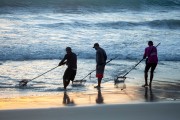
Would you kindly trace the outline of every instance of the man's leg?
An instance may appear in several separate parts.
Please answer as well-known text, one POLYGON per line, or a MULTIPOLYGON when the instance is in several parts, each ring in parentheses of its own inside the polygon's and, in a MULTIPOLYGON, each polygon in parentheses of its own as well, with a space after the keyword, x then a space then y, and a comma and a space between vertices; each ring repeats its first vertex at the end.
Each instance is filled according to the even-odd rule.
POLYGON ((151 88, 153 77, 154 75, 152 71, 150 73, 150 80, 149 85, 151 88))
POLYGON ((158 64, 152 64, 151 69, 150 76, 150 80, 149 85, 151 88, 153 78, 154 76, 154 71, 157 65, 158 64))
POLYGON ((102 78, 98 78, 98 86, 100 89, 101 85, 102 78))
POLYGON ((72 81, 72 85, 74 80, 75 79, 76 73, 78 71, 74 70, 71 70, 70 80, 72 81))
POLYGON ((144 87, 148 86, 148 72, 150 68, 150 65, 147 63, 145 67, 144 75, 145 83, 143 86, 144 87))
POLYGON ((71 81, 67 79, 63 79, 63 83, 64 87, 65 90, 67 86, 68 86, 70 82, 71 81))
POLYGON ((145 85, 146 87, 148 85, 147 81, 148 77, 148 72, 145 71, 144 73, 145 85))
POLYGON ((98 66, 98 68, 96 68, 96 76, 98 79, 98 85, 94 87, 96 88, 100 88, 101 86, 101 82, 103 77, 104 71, 105 66, 98 66))
POLYGON ((66 69, 63 77, 63 81, 64 89, 66 89, 66 88, 69 84, 70 80, 69 79, 69 69, 66 69))

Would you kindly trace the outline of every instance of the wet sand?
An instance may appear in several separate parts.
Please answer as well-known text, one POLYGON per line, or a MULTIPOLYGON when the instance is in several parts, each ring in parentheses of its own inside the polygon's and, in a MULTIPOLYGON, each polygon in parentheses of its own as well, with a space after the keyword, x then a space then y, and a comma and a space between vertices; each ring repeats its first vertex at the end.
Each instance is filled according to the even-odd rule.
MULTIPOLYGON (((58 119, 67 120, 115 120, 119 119, 128 120, 158 120, 179 120, 180 116, 179 112, 180 110, 180 86, 178 74, 173 70, 174 75, 168 70, 164 70, 164 72, 158 72, 163 70, 157 70, 157 72, 151 88, 147 87, 145 88, 140 86, 144 83, 142 72, 143 73, 142 69, 136 69, 129 74, 129 76, 134 76, 126 79, 125 83, 120 82, 115 84, 112 80, 105 83, 103 78, 102 89, 97 89, 93 86, 97 84, 90 81, 83 86, 68 86, 67 90, 52 88, 56 90, 45 92, 46 91, 40 92, 30 92, 34 89, 18 89, 16 87, 16 94, 9 94, 0 97, 0 120, 60 120, 58 119), (166 80, 162 77, 157 77, 159 76, 165 76, 166 80), (20 91, 18 96, 18 90, 20 91)), ((6 93, 5 91, 1 93, 6 93)), ((10 93, 10 91, 6 92, 10 93)))
POLYGON ((94 86, 89 86, 89 90, 88 91, 80 92, 67 91, 56 93, 42 95, 34 96, 20 96, 5 98, 0 98, 0 108, 1 110, 12 109, 17 109, 48 108, 54 108, 68 106, 93 106, 99 104, 107 105, 118 104, 135 104, 149 102, 179 102, 180 100, 180 96, 178 88, 179 88, 178 84, 172 84, 166 83, 154 86, 150 89, 149 87, 144 88, 144 87, 127 84, 120 83, 115 85, 116 84, 110 83, 104 83, 101 89, 97 89, 92 87, 94 86), (175 89, 177 89, 176 93, 175 89), (121 89, 124 88, 123 90, 121 89))
POLYGON ((175 83, 162 83, 154 81, 155 85, 151 89, 148 87, 145 88, 138 85, 127 83, 124 84, 122 83, 115 84, 111 83, 103 83, 101 89, 97 89, 92 86, 88 86, 88 90, 83 92, 79 92, 67 91, 62 92, 43 95, 29 96, 20 96, 12 97, 0 98, 0 120, 54 120, 60 120, 58 119, 67 120, 93 120, 91 119, 100 120, 115 120, 119 119, 128 120, 150 120, 154 119, 163 120, 178 120, 180 116, 179 112, 180 110, 180 103, 179 84, 175 83))

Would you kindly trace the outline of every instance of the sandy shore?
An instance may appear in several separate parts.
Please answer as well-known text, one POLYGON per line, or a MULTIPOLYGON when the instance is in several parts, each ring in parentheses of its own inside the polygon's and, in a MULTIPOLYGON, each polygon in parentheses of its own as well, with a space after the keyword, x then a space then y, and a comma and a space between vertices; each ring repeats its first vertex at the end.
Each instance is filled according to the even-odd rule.
POLYGON ((157 120, 179 120, 180 116, 179 112, 180 110, 180 104, 179 102, 177 102, 172 103, 150 103, 130 104, 124 104, 118 105, 120 104, 112 105, 100 105, 85 107, 67 107, 55 108, 39 109, 35 109, 7 110, 1 110, 0 113, 0 119, 3 120, 25 120, 23 119, 30 120, 81 120, 115 120, 119 119, 128 120, 157 120))
POLYGON ((137 75, 133 78, 127 78, 125 84, 121 83, 116 84, 112 81, 103 83, 101 89, 95 89, 94 86, 96 84, 87 84, 84 86, 69 86, 67 91, 63 91, 62 89, 58 89, 53 92, 38 92, 38 94, 27 94, 32 89, 26 91, 21 88, 19 93, 25 93, 23 94, 6 97, 5 95, 0 97, 0 120, 58 120, 93 120, 115 120, 119 119, 126 120, 164 120, 179 120, 180 116, 179 112, 180 110, 180 95, 179 82, 167 81, 161 81, 157 79, 153 81, 153 85, 151 89, 147 87, 145 88, 140 86, 145 82, 141 79, 139 80, 137 76, 140 75, 140 72, 133 71, 131 74, 137 75))
POLYGON ((92 87, 94 86, 89 86, 88 90, 83 92, 81 91, 79 92, 67 91, 56 93, 42 95, 28 96, 20 96, 12 97, 0 98, 0 120, 54 120, 60 120, 58 119, 67 120, 93 120, 91 119, 100 120, 115 120, 119 119, 128 120, 134 119, 132 120, 179 120, 180 116, 179 112, 180 110, 180 96, 177 84, 157 84, 152 87, 152 89, 134 85, 128 84, 122 84, 122 83, 115 85, 111 83, 104 83, 101 89, 96 89, 92 87), (125 90, 121 90, 121 89, 126 86, 125 90), (178 92, 173 92, 175 88, 178 92))
POLYGON ((112 83, 104 83, 101 89, 96 89, 92 86, 88 86, 87 91, 81 91, 77 92, 66 90, 68 91, 62 91, 49 94, 36 95, 26 96, 22 96, 10 97, 0 98, 0 108, 1 110, 14 109, 18 109, 49 108, 55 107, 74 106, 90 106, 100 104, 104 104, 108 105, 115 104, 127 104, 149 102, 179 102, 180 100, 180 95, 178 89, 179 86, 171 84, 163 84, 157 85, 152 87, 152 89, 148 88, 149 87, 146 88, 129 84, 122 84, 122 83, 115 85, 112 83), (174 92, 174 89, 177 89, 177 92, 174 92), (123 86, 125 89, 122 90, 123 86))
POLYGON ((0 98, 0 108, 1 110, 10 109, 20 109, 39 108, 59 107, 68 106, 90 106, 98 104, 120 104, 129 103, 134 102, 132 103, 140 102, 144 102, 144 98, 142 93, 142 95, 133 91, 129 89, 127 90, 121 91, 120 88, 113 88, 113 85, 107 84, 109 85, 107 85, 99 90, 98 89, 94 89, 92 85, 91 88, 89 91, 79 92, 67 91, 69 90, 62 92, 62 91, 58 93, 54 94, 49 94, 33 96, 25 96, 4 98, 0 98))

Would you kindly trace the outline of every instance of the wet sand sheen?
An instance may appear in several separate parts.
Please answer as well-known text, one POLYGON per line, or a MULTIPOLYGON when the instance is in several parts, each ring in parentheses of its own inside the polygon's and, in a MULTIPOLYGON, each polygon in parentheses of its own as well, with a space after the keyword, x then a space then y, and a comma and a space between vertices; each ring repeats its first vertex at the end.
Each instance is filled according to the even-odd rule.
MULTIPOLYGON (((56 93, 34 96, 24 96, 8 98, 0 98, 0 108, 1 110, 6 109, 17 109, 38 108, 51 108, 55 107, 72 106, 90 106, 98 104, 122 104, 133 103, 152 102, 157 102, 168 101, 172 102, 180 100, 180 97, 179 92, 173 92, 173 95, 171 91, 170 92, 171 87, 169 87, 168 91, 164 91, 163 88, 165 87, 155 86, 151 89, 149 88, 145 88, 138 86, 133 86, 129 85, 126 89, 122 90, 122 84, 118 85, 120 86, 115 86, 111 83, 107 83, 102 85, 104 86, 100 89, 96 89, 92 87, 94 86, 89 86, 89 90, 87 91, 79 92, 67 91, 56 93)), ((172 88, 174 88, 173 85, 172 88)))

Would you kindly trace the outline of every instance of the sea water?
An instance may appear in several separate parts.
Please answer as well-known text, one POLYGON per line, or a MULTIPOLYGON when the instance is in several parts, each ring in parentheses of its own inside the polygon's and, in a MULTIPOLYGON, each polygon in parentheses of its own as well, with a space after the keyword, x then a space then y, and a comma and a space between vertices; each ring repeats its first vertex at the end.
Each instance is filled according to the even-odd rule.
MULTIPOLYGON (((157 77, 154 79, 158 80, 179 83, 180 49, 180 0, 37 0, 0 0, 0 85, 1 96, 29 94, 36 92, 41 94, 48 92, 60 92, 63 86, 62 77, 66 66, 61 66, 54 70, 28 83, 27 88, 18 88, 18 81, 25 79, 31 79, 41 74, 58 65, 59 61, 64 57, 66 47, 69 46, 78 56, 78 69, 76 79, 81 79, 88 75, 91 71, 95 69, 95 50, 92 48, 94 43, 98 42, 107 52, 108 60, 117 57, 116 60, 112 60, 106 67, 105 76, 102 82, 112 82, 114 78, 127 72, 140 60, 142 59, 143 53, 148 41, 153 40, 155 47, 158 43, 162 43, 158 47, 159 64, 156 70, 157 77)), ((69 89, 73 91, 86 91, 88 85, 92 85, 97 84, 94 71, 90 80, 89 75, 86 79, 88 80, 84 86, 74 87, 69 85, 69 89)), ((130 76, 134 79, 143 79, 144 61, 136 67, 137 68, 128 74, 130 76)), ((139 85, 144 81, 134 81, 130 79, 127 82, 139 85)))

